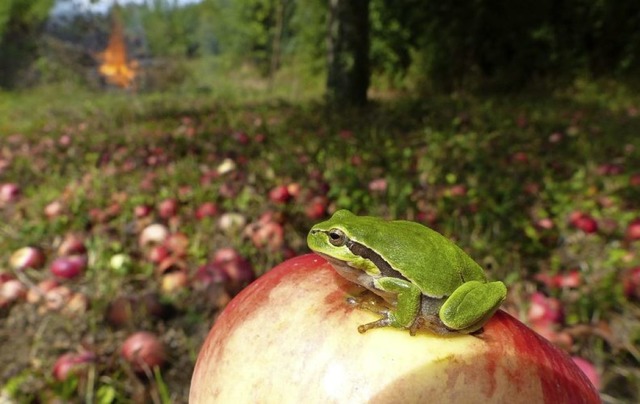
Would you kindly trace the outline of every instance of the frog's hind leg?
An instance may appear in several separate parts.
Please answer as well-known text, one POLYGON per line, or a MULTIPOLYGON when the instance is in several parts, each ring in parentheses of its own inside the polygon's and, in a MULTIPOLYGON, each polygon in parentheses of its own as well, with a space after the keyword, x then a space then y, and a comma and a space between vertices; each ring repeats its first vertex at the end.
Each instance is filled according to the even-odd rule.
POLYGON ((418 330, 427 330, 434 333, 442 335, 456 333, 457 331, 450 329, 443 323, 438 314, 444 302, 444 299, 438 298, 433 298, 422 294, 421 299, 420 313, 409 329, 411 335, 415 335, 418 330))
POLYGON ((476 281, 469 281, 460 286, 445 302, 440 309, 439 316, 443 323, 449 328, 462 333, 472 333, 481 329, 485 323, 489 320, 498 309, 505 298, 507 293, 506 288, 502 282, 491 282, 487 283, 476 281))

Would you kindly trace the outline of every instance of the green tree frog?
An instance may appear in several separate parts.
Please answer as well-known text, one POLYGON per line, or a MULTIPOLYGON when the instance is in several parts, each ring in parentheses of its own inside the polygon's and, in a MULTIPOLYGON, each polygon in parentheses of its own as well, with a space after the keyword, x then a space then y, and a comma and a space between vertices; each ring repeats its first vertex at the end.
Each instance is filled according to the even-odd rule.
POLYGON ((488 282, 483 269, 459 247, 439 233, 418 223, 403 220, 389 221, 377 217, 357 216, 347 210, 338 210, 329 220, 316 224, 309 232, 307 242, 310 249, 327 259, 341 276, 364 287, 384 299, 389 307, 377 311, 383 316, 379 320, 359 326, 358 330, 362 333, 370 329, 387 326, 408 329, 413 336, 418 329, 426 329, 438 334, 461 333, 466 334, 478 332, 497 310, 506 297, 507 289, 501 281, 488 282))

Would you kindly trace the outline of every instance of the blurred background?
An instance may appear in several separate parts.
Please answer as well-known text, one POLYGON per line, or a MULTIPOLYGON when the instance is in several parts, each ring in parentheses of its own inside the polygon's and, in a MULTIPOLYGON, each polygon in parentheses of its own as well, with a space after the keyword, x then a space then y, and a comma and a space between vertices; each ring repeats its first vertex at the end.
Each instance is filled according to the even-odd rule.
MULTIPOLYGON (((5 0, 0 11, 0 86, 12 89, 63 81, 95 88, 101 82, 96 75, 96 66, 116 26, 124 39, 129 58, 141 67, 135 88, 148 91, 172 88, 212 91, 231 73, 252 75, 264 79, 283 96, 301 97, 322 89, 324 84, 337 87, 353 69, 359 72, 348 85, 354 93, 371 84, 371 91, 382 93, 493 89, 514 91, 527 85, 557 85, 569 83, 579 77, 636 77, 638 68, 640 6, 631 1, 604 1, 596 3, 581 0, 504 3, 499 1, 475 2, 389 1, 377 0, 350 2, 299 1, 147 0, 121 0, 115 9, 115 0, 5 0)), ((247 86, 264 84, 257 80, 247 86)))

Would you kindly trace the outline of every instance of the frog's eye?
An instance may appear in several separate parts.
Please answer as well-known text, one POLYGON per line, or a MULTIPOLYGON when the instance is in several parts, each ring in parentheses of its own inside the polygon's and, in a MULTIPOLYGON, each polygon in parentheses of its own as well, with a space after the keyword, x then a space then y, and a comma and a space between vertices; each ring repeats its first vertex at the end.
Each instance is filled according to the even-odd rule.
POLYGON ((339 246, 337 247, 343 246, 346 242, 347 238, 343 231, 342 231, 338 229, 331 229, 328 233, 330 243, 334 246, 339 246))

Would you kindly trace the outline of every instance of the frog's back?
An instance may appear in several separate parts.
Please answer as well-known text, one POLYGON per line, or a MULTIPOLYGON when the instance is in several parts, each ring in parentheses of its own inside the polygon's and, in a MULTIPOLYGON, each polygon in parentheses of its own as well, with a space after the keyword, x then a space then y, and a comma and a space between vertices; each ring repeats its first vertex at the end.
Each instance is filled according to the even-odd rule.
POLYGON ((378 218, 371 217, 364 220, 371 222, 369 226, 362 226, 358 231, 354 232, 354 238, 369 239, 370 245, 377 246, 372 250, 388 260, 390 265, 416 284, 424 294, 434 297, 449 296, 460 284, 472 280, 487 281, 483 269, 460 248, 450 240, 439 233, 418 223, 407 221, 385 221, 378 218), (413 268, 404 268, 411 264, 413 268), (406 270, 410 270, 411 275, 407 274, 406 270), (434 283, 434 277, 439 281, 434 283))

